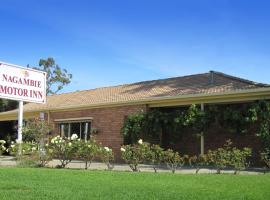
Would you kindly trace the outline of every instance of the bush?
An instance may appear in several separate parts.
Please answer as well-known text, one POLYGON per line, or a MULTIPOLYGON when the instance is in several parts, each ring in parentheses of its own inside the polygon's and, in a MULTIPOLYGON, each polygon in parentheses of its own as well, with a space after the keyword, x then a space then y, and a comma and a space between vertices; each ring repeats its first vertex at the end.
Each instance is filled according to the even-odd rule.
POLYGON ((105 163, 108 169, 108 170, 112 170, 114 167, 113 160, 114 162, 114 155, 112 149, 111 149, 107 147, 101 147, 100 150, 99 155, 103 163, 105 163))
POLYGON ((231 167, 235 170, 235 174, 241 170, 245 169, 248 166, 247 159, 251 154, 251 149, 249 148, 239 149, 235 147, 232 147, 232 143, 231 140, 227 140, 225 144, 222 148, 218 148, 217 150, 209 150, 207 154, 208 163, 213 165, 213 166, 217 168, 217 173, 220 174, 221 170, 227 167, 231 167))
POLYGON ((23 141, 39 143, 39 144, 43 144, 47 137, 49 132, 53 129, 52 128, 48 123, 47 121, 41 120, 37 118, 29 120, 28 121, 25 127, 23 127, 23 141))
POLYGON ((138 167, 138 165, 143 163, 146 158, 147 152, 149 148, 149 145, 146 143, 142 143, 144 142, 140 139, 137 144, 130 145, 126 145, 122 147, 121 146, 122 157, 129 166, 130 166, 131 170, 135 172, 140 171, 138 167))
POLYGON ((5 146, 6 142, 5 140, 0 140, 0 155, 1 157, 2 153, 6 151, 7 150, 5 146))
POLYGON ((147 161, 150 162, 150 163, 153 167, 154 171, 157 172, 157 168, 163 160, 164 153, 164 149, 162 148, 158 145, 156 145, 154 144, 150 146, 149 151, 146 152, 147 155, 146 156, 147 161))
POLYGON ((182 167, 185 163, 185 158, 186 160, 188 156, 185 156, 181 157, 178 152, 175 152, 171 149, 167 149, 169 150, 164 151, 164 161, 170 169, 173 172, 171 173, 175 173, 175 172, 178 167, 182 167))
POLYGON ((85 141, 83 141, 79 140, 78 142, 77 140, 77 144, 78 150, 76 156, 80 159, 82 159, 85 163, 85 169, 88 169, 94 159, 95 159, 99 152, 100 147, 99 146, 96 142, 95 140, 85 141))
POLYGON ((75 134, 73 134, 71 138, 63 138, 59 136, 57 136, 51 139, 50 148, 52 152, 52 156, 55 158, 59 159, 59 160, 61 164, 57 167, 61 168, 65 168, 67 164, 71 162, 71 160, 75 158, 76 154, 75 154, 78 148, 77 141, 78 136, 75 134))
POLYGON ((231 157, 230 164, 233 168, 235 172, 233 173, 237 174, 240 171, 246 169, 249 165, 248 161, 247 163, 247 158, 251 156, 251 149, 249 148, 238 149, 234 147, 231 152, 231 157))
POLYGON ((189 160, 189 164, 191 167, 195 167, 196 169, 196 174, 198 173, 201 168, 208 165, 207 160, 207 155, 202 155, 196 156, 196 155, 191 157, 187 160, 189 160))
POLYGON ((265 165, 269 170, 270 166, 270 150, 266 149, 265 151, 261 153, 261 158, 265 165))
POLYGON ((37 166, 44 167, 52 158, 51 150, 49 150, 48 145, 47 145, 42 148, 36 143, 34 142, 29 142, 17 143, 11 142, 11 144, 8 150, 9 153, 10 151, 10 154, 15 156, 18 161, 19 165, 32 166, 30 167, 37 166))

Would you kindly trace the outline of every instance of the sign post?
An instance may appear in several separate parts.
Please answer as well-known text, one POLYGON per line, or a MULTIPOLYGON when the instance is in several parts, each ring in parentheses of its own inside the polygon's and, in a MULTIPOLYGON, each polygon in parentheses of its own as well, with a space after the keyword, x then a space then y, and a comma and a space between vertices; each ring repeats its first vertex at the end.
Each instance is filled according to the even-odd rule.
POLYGON ((46 72, 41 71, 6 63, 0 61, 0 98, 15 100, 19 101, 18 120, 18 133, 17 142, 22 144, 22 139, 23 117, 23 102, 46 103, 46 76, 47 76, 46 72))
POLYGON ((17 142, 20 143, 22 142, 22 135, 23 119, 23 101, 19 101, 19 105, 18 116, 18 133, 17 142))

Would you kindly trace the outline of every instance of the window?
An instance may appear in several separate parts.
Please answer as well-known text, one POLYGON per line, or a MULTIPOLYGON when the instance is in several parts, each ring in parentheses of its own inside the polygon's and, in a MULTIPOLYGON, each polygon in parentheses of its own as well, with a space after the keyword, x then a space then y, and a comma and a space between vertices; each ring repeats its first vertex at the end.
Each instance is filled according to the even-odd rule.
POLYGON ((90 139, 90 135, 91 123, 89 122, 63 122, 65 123, 60 123, 59 125, 61 136, 70 137, 73 135, 71 134, 77 134, 80 139, 84 140, 88 140, 90 139))

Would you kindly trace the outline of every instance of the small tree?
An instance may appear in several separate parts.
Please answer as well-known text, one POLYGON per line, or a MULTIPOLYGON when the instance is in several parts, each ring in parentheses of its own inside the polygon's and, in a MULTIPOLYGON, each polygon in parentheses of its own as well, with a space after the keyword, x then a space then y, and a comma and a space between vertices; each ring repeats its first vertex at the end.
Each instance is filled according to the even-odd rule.
POLYGON ((114 167, 113 160, 114 162, 114 155, 112 149, 111 149, 108 147, 102 147, 101 146, 99 155, 100 157, 103 162, 104 163, 105 163, 108 169, 108 170, 112 170, 114 167))
POLYGON ((225 144, 222 148, 219 148, 215 150, 209 150, 207 154, 208 162, 208 163, 212 165, 216 168, 217 168, 217 174, 220 174, 222 169, 226 168, 226 167, 230 166, 231 154, 231 146, 232 142, 229 140, 227 140, 225 144))
POLYGON ((245 169, 249 166, 249 164, 247 161, 247 158, 251 156, 251 149, 249 148, 243 148, 242 150, 235 147, 233 149, 232 147, 231 156, 230 165, 232 166, 234 170, 234 174, 240 173, 238 172, 245 169))
POLYGON ((96 157, 99 153, 100 147, 96 142, 95 140, 85 141, 81 141, 81 140, 77 142, 78 150, 76 154, 78 158, 83 160, 85 163, 85 169, 88 169, 92 162, 96 157))
POLYGON ((203 154, 205 155, 201 155, 197 156, 196 155, 189 158, 189 163, 191 167, 195 167, 196 169, 196 173, 197 175, 199 171, 202 167, 207 166, 208 162, 207 164, 208 160, 207 162, 207 155, 203 154))
POLYGON ((220 174, 221 170, 227 167, 232 167, 235 171, 234 173, 236 174, 241 170, 245 169, 248 166, 247 159, 251 154, 251 149, 249 148, 239 149, 235 147, 232 147, 232 143, 231 140, 227 140, 223 147, 215 150, 209 150, 207 154, 208 162, 210 164, 217 168, 217 173, 220 174))
POLYGON ((76 154, 74 153, 77 151, 78 147, 76 142, 78 137, 76 134, 73 134, 71 138, 72 139, 67 138, 63 138, 59 136, 57 136, 51 139, 50 147, 54 158, 60 159, 59 160, 61 164, 58 166, 61 168, 65 168, 67 164, 71 162, 72 159, 74 159, 76 154))
POLYGON ((155 144, 150 146, 149 151, 147 151, 147 161, 152 165, 155 172, 155 173, 157 172, 157 168, 163 160, 164 152, 163 147, 162 149, 159 145, 155 145, 155 144))
POLYGON ((181 157, 178 152, 175 152, 171 149, 167 149, 169 150, 164 151, 164 161, 170 169, 171 169, 172 173, 176 173, 175 172, 178 167, 182 167, 183 166, 185 162, 185 158, 187 158, 187 156, 181 157))
POLYGON ((23 127, 23 141, 34 142, 35 142, 41 145, 44 144, 45 141, 48 135, 48 134, 52 129, 51 125, 49 125, 47 121, 43 120, 40 120, 39 118, 36 118, 28 120, 26 126, 23 127))
POLYGON ((143 163, 146 159, 146 157, 149 146, 147 143, 142 143, 144 142, 140 139, 137 144, 130 145, 126 145, 122 147, 121 146, 122 157, 125 161, 130 167, 132 171, 136 172, 140 171, 138 167, 138 165, 143 163))

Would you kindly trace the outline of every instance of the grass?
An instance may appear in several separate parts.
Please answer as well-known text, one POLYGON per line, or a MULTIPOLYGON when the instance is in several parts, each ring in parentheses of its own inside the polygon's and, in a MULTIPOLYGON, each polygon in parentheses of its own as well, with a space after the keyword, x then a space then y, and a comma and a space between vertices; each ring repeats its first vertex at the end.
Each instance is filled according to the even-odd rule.
POLYGON ((237 200, 241 199, 245 200, 254 199, 270 199, 270 175, 186 175, 163 173, 156 174, 152 173, 109 172, 107 171, 92 171, 57 169, 20 168, 0 168, 0 199, 17 199, 21 200, 26 199, 48 199, 52 200, 59 199, 115 199, 119 200, 124 199, 189 199, 198 199, 202 200, 207 199, 216 199, 220 200, 224 199, 237 200))

